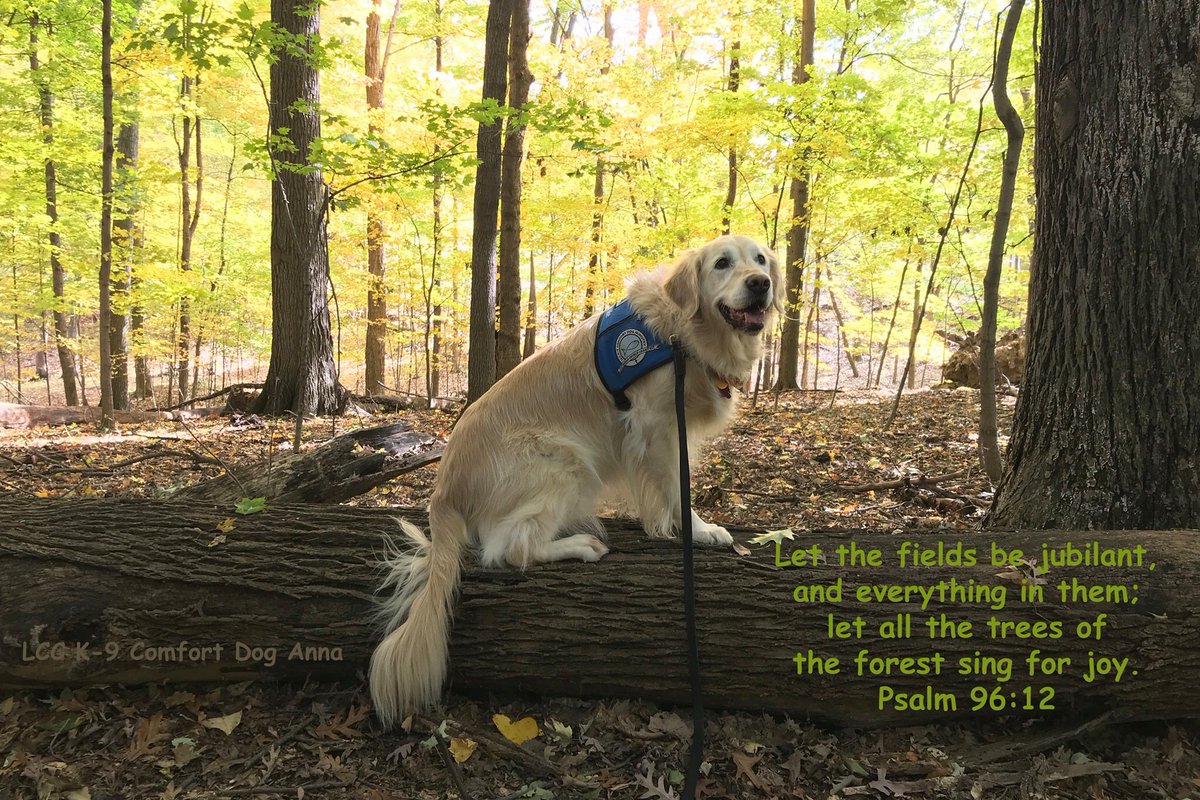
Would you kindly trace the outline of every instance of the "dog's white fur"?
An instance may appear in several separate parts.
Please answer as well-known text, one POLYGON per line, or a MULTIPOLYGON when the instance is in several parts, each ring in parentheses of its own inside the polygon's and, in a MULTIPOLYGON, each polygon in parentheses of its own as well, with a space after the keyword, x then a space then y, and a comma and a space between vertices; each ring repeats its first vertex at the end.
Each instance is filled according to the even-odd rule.
MULTIPOLYGON (((413 547, 391 553, 383 591, 392 592, 379 609, 388 632, 370 659, 370 686, 375 710, 385 725, 437 703, 446 675, 452 606, 465 547, 476 543, 483 566, 516 566, 567 559, 595 561, 607 553, 594 505, 606 488, 623 488, 650 536, 671 537, 680 524, 678 441, 674 416, 674 377, 669 366, 653 371, 625 391, 633 407, 619 412, 597 375, 592 354, 598 318, 596 314, 519 365, 464 412, 442 457, 436 487, 429 503, 430 541, 411 524, 401 523, 413 547)), ((665 341, 677 335, 688 351, 685 397, 689 453, 694 457, 701 444, 722 429, 734 414, 736 399, 722 396, 717 381, 743 382, 762 351, 760 334, 736 327, 720 310, 765 307, 765 325, 781 307, 784 289, 776 255, 747 237, 727 236, 685 253, 675 263, 635 277, 627 288, 632 306, 665 341), (771 281, 763 295, 763 277, 771 281)), ((692 511, 694 541, 724 546, 733 540, 723 527, 704 521, 692 511)))

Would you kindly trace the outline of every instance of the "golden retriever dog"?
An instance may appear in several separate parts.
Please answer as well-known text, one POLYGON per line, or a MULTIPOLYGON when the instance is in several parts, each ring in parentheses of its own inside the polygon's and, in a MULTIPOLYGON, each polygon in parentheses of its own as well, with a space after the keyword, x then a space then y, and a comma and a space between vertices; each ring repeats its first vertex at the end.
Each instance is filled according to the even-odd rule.
MULTIPOLYGON (((608 552, 594 507, 606 490, 623 490, 650 537, 671 538, 682 523, 673 373, 670 363, 649 373, 625 390, 631 408, 621 411, 598 375, 593 353, 599 315, 594 315, 520 364, 465 410, 447 444, 428 508, 431 539, 409 523, 401 523, 412 547, 390 555, 380 614, 388 633, 372 654, 369 686, 377 715, 386 726, 438 702, 446 676, 452 608, 465 550, 476 545, 482 566, 523 568, 531 564, 572 559, 595 562, 608 552)), ((777 256, 748 237, 725 236, 683 254, 674 264, 634 276, 627 289, 631 307, 664 342, 678 337, 687 353, 685 395, 688 448, 693 459, 700 446, 731 421, 737 399, 728 387, 745 383, 761 351, 761 332, 782 306, 783 289, 777 256)), ((733 541, 726 528, 704 521, 692 511, 693 538, 697 544, 728 545, 733 541)))

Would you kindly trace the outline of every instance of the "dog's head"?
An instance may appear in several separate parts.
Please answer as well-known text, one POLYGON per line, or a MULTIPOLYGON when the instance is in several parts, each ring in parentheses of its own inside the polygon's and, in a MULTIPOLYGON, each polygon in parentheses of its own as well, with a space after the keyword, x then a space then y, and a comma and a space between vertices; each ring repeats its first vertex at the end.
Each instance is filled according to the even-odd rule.
POLYGON ((664 284, 667 295, 682 311, 688 320, 699 316, 714 322, 719 320, 740 334, 756 336, 764 329, 771 313, 781 311, 784 289, 778 258, 771 250, 744 236, 723 236, 703 246, 686 252, 672 268, 664 284))

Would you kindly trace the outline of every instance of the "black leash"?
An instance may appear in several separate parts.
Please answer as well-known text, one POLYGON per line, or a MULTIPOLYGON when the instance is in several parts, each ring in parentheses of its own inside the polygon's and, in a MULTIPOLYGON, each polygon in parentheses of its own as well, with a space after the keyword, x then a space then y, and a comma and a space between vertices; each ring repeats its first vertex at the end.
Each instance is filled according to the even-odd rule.
POLYGON ((703 756, 705 720, 703 706, 696 619, 693 534, 691 516, 690 477, 684 402, 685 354, 679 340, 672 340, 675 381, 675 402, 679 449, 681 520, 681 532, 683 552, 683 585, 686 627, 688 668, 691 690, 693 736, 681 800, 694 800, 703 756))

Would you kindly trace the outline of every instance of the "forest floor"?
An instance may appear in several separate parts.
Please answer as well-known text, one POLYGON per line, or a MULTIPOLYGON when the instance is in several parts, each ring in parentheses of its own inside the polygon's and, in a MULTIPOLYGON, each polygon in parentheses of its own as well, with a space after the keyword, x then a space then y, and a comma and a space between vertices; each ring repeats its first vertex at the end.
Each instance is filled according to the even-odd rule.
MULTIPOLYGON (((350 684, 105 687, 0 695, 0 800, 277 797, 360 798, 366 800, 568 798, 663 800, 678 797, 691 734, 686 711, 635 701, 449 696, 447 705, 406 732, 380 732, 361 683, 350 684), (492 715, 536 723, 536 736, 518 747, 498 728, 492 715)), ((1193 724, 1147 724, 1075 728, 1055 720, 1007 719, 877 730, 827 730, 781 716, 709 712, 701 798, 1200 798, 1200 728, 1193 724)), ((890 404, 875 394, 802 393, 760 398, 708 452, 693 477, 695 504, 709 519, 758 528, 972 528, 990 501, 989 485, 976 466, 976 392, 934 390, 906 396, 892 429, 880 431, 890 404), (900 479, 920 476, 949 476, 929 485, 900 479)), ((288 447, 294 430, 290 422, 218 419, 182 425, 163 423, 102 435, 84 427, 0 431, 0 490, 33 496, 158 496, 221 471, 186 457, 160 457, 164 448, 236 462, 288 447)), ((347 428, 404 419, 417 429, 444 436, 454 421, 452 412, 416 411, 403 414, 315 421, 305 426, 305 440, 316 444, 347 428)), ((437 470, 431 465, 354 501, 366 505, 415 505, 427 499, 437 470)), ((1014 401, 1004 398, 1001 428, 1008 429, 1014 401)))

